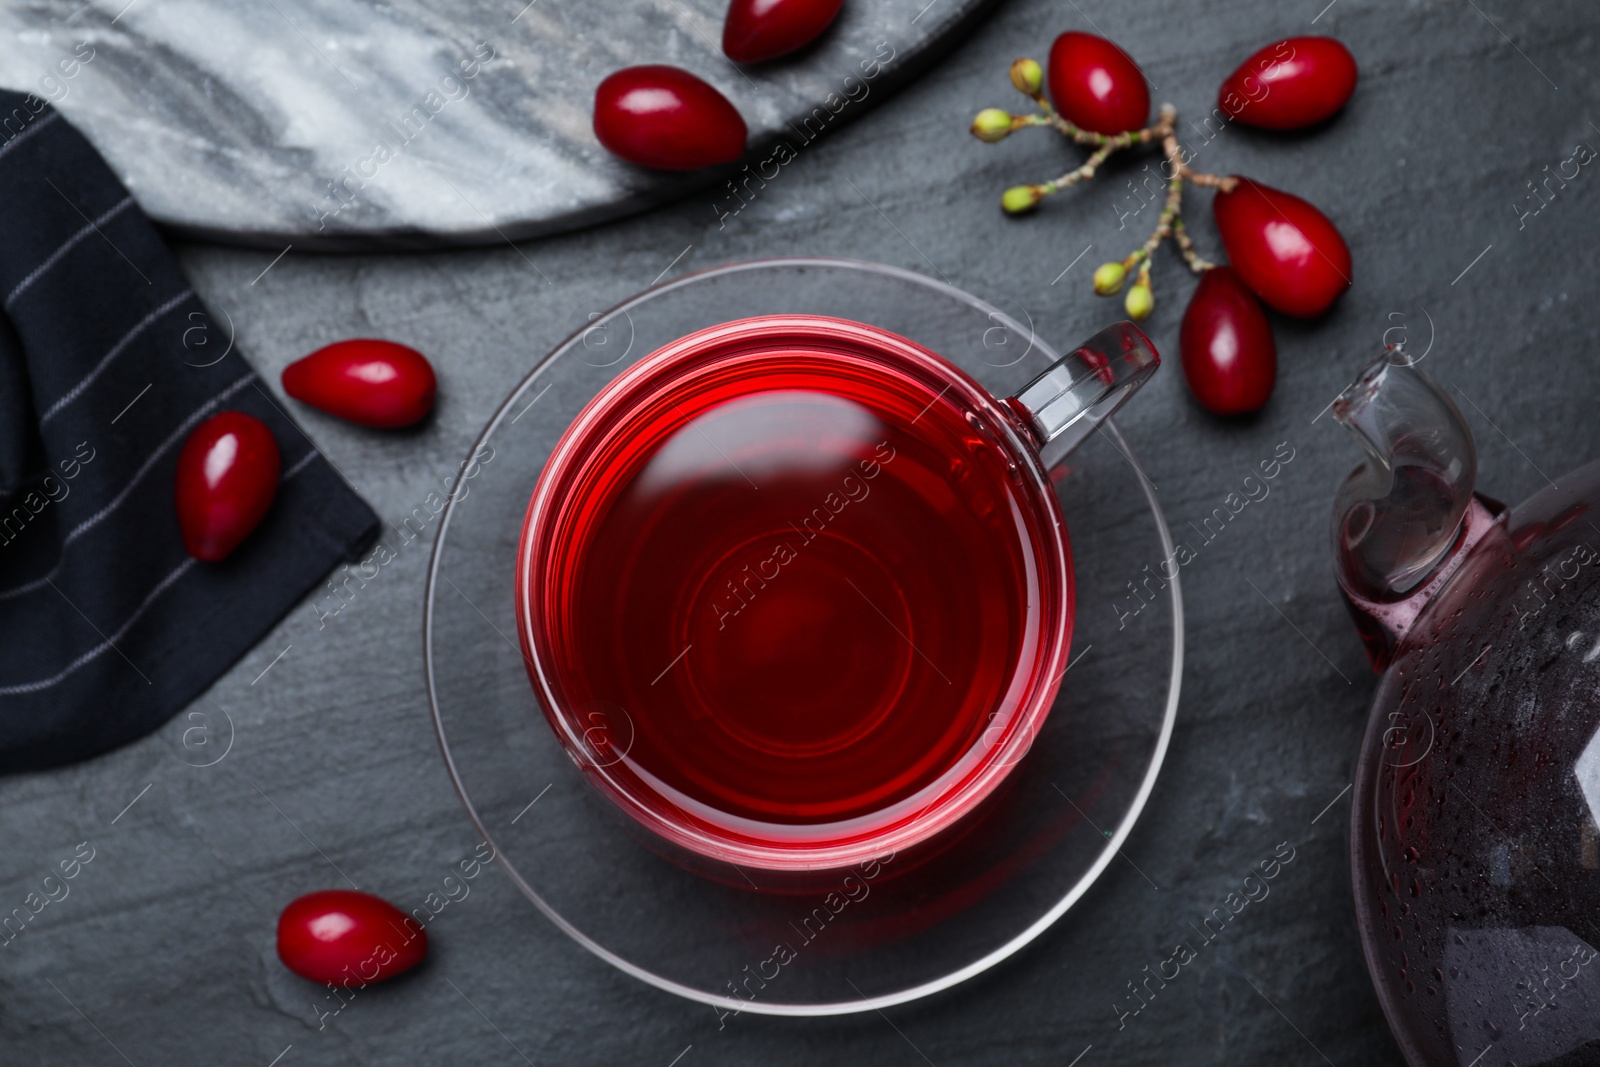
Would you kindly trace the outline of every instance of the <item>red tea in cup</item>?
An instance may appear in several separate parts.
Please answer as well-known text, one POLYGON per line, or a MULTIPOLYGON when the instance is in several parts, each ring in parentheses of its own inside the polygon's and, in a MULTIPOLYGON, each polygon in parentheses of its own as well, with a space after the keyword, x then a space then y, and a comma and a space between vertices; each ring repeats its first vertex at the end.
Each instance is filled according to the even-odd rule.
POLYGON ((1027 409, 1006 406, 949 363, 901 337, 856 323, 807 317, 773 317, 730 323, 691 335, 641 360, 600 392, 558 443, 532 495, 519 554, 516 597, 523 648, 547 718, 580 767, 623 810, 667 841, 702 856, 776 871, 837 868, 923 841, 976 806, 1023 755, 1056 696, 1070 639, 1074 593, 1065 523, 1037 457, 1027 409))

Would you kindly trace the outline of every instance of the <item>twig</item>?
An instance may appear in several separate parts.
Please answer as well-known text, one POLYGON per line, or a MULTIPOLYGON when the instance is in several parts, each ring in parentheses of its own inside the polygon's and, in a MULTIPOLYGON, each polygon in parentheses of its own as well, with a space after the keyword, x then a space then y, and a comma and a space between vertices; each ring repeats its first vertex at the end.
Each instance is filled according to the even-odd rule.
POLYGON ((1176 135, 1178 112, 1172 104, 1163 102, 1153 125, 1112 135, 1085 130, 1055 111, 1039 83, 1037 63, 1020 59, 1013 67, 1013 83, 1035 102, 1040 112, 1035 115, 1010 115, 996 108, 981 113, 973 125, 973 133, 991 143, 1027 126, 1049 126, 1077 144, 1095 147, 1089 157, 1080 165, 1051 181, 1008 189, 1001 204, 1010 213, 1028 212, 1045 196, 1092 179, 1113 153, 1159 140, 1165 158, 1166 198, 1154 229, 1141 246, 1120 262, 1107 263, 1096 275, 1096 291, 1108 296, 1121 289, 1127 273, 1139 268, 1134 288, 1144 287, 1137 299, 1144 309, 1134 317, 1144 317, 1150 306, 1150 262, 1162 243, 1170 237, 1190 270, 1198 275, 1217 266, 1199 255, 1182 217, 1182 195, 1186 183, 1229 193, 1237 187, 1240 179, 1195 170, 1186 163, 1176 135), (1031 65, 1032 72, 1019 81, 1018 72, 1023 64, 1031 65))

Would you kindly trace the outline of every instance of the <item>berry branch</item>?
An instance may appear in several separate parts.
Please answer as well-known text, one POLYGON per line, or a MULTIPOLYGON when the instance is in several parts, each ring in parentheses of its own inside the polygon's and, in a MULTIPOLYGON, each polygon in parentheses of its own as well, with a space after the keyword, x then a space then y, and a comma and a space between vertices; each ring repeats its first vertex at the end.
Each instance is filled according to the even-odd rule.
MULTIPOLYGON (((1091 152, 1082 163, 1050 181, 1008 187, 1001 196, 1001 209, 1014 216, 1033 212, 1047 196, 1092 180, 1115 153, 1158 144, 1163 157, 1159 168, 1165 194, 1155 225, 1142 244, 1122 259, 1104 263, 1093 274, 1093 290, 1104 297, 1123 293, 1126 312, 1135 322, 1147 319, 1155 308, 1151 271, 1156 252, 1168 239, 1200 282, 1184 315, 1181 344, 1185 376, 1201 405, 1220 415, 1258 410, 1269 398, 1276 375, 1276 348, 1262 304, 1298 318, 1322 315, 1350 285, 1350 251, 1331 221, 1307 201, 1248 179, 1196 171, 1178 134, 1178 111, 1172 104, 1161 104, 1152 123, 1148 82, 1125 50, 1100 37, 1071 30, 1057 38, 1050 52, 1048 72, 1034 59, 1017 59, 1010 67, 1011 84, 1036 104, 1036 113, 1018 115, 996 107, 978 112, 969 131, 981 141, 995 143, 1027 127, 1047 127, 1091 152), (1212 209, 1231 267, 1199 254, 1185 222, 1183 196, 1188 185, 1214 190, 1212 209)), ((1339 111, 1356 88, 1355 60, 1339 42, 1323 37, 1295 37, 1262 47, 1221 84, 1217 113, 1239 123, 1277 130, 1297 129, 1323 122, 1339 111)), ((1153 205, 1160 196, 1160 186, 1153 196, 1140 192, 1140 200, 1153 205)))
POLYGON ((1136 322, 1147 318, 1155 306, 1150 277, 1150 259, 1163 242, 1172 237, 1188 267, 1198 275, 1217 266, 1198 254, 1182 220, 1182 195, 1185 182, 1225 192, 1234 191, 1240 179, 1197 171, 1187 164, 1176 134, 1178 112, 1171 103, 1162 103, 1156 122, 1140 129, 1109 135, 1084 129, 1062 116, 1043 93, 1043 69, 1036 61, 1024 58, 1011 64, 1011 83, 1039 107, 1039 115, 1016 115, 997 108, 984 109, 975 118, 970 131, 983 142, 994 143, 1025 127, 1051 127, 1075 143, 1096 148, 1083 164, 1050 181, 1011 187, 1002 194, 1001 207, 1009 214, 1022 214, 1032 210, 1047 196, 1091 179, 1114 153, 1158 141, 1165 157, 1161 168, 1167 180, 1167 197, 1157 225, 1141 247, 1122 260, 1105 263, 1094 272, 1094 292, 1106 297, 1121 292, 1129 271, 1139 271, 1123 302, 1128 315, 1136 322))

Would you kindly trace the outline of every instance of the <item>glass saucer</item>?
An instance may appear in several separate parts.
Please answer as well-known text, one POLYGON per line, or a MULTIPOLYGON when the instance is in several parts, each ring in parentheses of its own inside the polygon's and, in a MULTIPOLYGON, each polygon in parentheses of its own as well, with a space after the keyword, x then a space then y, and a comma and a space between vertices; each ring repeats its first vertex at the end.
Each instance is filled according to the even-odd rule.
MULTIPOLYGON (((940 837, 936 849, 809 878, 803 886, 755 871, 724 879, 685 869, 658 854, 635 825, 592 787, 553 734, 534 696, 516 637, 512 579, 525 508, 550 449, 583 406, 622 369, 670 341, 710 325, 751 315, 801 313, 853 319, 893 331, 945 356, 1004 398, 1059 358, 1030 328, 960 290, 909 271, 845 260, 785 259, 734 264, 688 275, 645 291, 597 318, 542 359, 496 412, 476 443, 442 515, 425 597, 424 646, 429 698, 445 762, 471 819, 513 881, 543 914, 584 947, 643 982, 719 1009, 778 1015, 832 1015, 875 1009, 928 996, 993 967, 1041 934, 1087 891, 1128 835, 1155 782, 1175 721, 1183 654, 1182 607, 1177 581, 1157 577, 1174 550, 1164 516, 1129 444, 1109 420, 1051 473, 1068 523, 1077 592, 1072 657, 1058 697, 1030 751, 986 805, 940 837)), ((623 718, 601 724, 598 751, 626 752, 630 726, 623 718)))

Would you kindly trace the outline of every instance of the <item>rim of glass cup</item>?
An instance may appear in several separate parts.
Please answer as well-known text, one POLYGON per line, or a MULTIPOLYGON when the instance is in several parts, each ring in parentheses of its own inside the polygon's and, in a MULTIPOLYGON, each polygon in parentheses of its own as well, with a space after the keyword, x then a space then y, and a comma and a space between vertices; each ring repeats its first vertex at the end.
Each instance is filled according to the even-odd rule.
MULTIPOLYGON (((886 329, 833 316, 765 313, 700 328, 638 359, 605 384, 558 441, 533 491, 518 548, 515 593, 519 641, 546 718, 575 760, 584 760, 583 729, 572 707, 561 698, 560 670, 540 653, 543 616, 530 581, 538 548, 561 532, 558 501, 572 491, 570 476, 581 468, 610 427, 626 422, 661 392, 721 361, 740 358, 777 338, 816 352, 846 348, 919 377, 930 390, 940 377, 946 381, 935 400, 948 394, 985 420, 996 440, 1029 475, 1030 505, 1052 512, 1058 500, 1037 446, 1007 414, 1006 403, 945 357, 886 329)), ((616 805, 647 830, 679 848, 718 863, 784 873, 838 871, 926 843, 969 815, 1009 776, 1052 710, 1067 660, 1073 628, 1073 572, 1064 523, 1059 520, 1028 530, 1031 538, 1048 541, 1054 552, 1029 544, 1044 589, 1056 581, 1055 612, 1040 611, 1047 635, 1032 666, 1020 660, 1012 676, 1055 680, 1028 683, 1026 696, 1004 723, 1000 742, 977 741, 939 779, 882 811, 900 811, 890 828, 857 838, 840 826, 834 839, 804 847, 742 840, 726 831, 664 816, 650 801, 651 788, 637 773, 614 774, 615 766, 588 759, 580 770, 616 805)))
MULTIPOLYGON (((1155 747, 1132 802, 1093 863, 1055 904, 1021 931, 983 955, 935 979, 892 992, 855 1000, 812 1003, 784 1003, 720 996, 653 973, 592 939, 552 907, 496 849, 496 863, 545 918, 586 950, 647 985, 697 1003, 738 1012, 785 1017, 826 1017, 860 1013, 915 1001, 953 987, 996 966, 1030 944, 1054 924, 1095 883, 1131 833, 1150 796, 1170 745, 1180 695, 1184 652, 1184 618, 1180 582, 1174 572, 1167 595, 1173 614, 1172 662, 1168 694, 1155 747)), ((925 288, 975 308, 997 325, 1025 335, 1048 354, 1054 353, 1032 330, 990 304, 950 284, 903 268, 852 259, 824 257, 773 257, 713 266, 653 285, 616 304, 562 339, 521 379, 475 437, 468 455, 476 454, 529 387, 555 364, 557 356, 581 341, 594 325, 671 291, 712 277, 780 268, 850 270, 884 275, 925 288)), ((450 490, 430 554, 424 598, 423 641, 425 683, 436 736, 453 786, 475 828, 485 841, 495 841, 472 801, 451 752, 440 707, 433 664, 433 614, 443 547, 460 489, 459 483, 450 490)), ((1166 557, 1176 550, 1153 486, 1137 464, 1129 461, 1154 519, 1166 557)), ((1117 449, 1130 458, 1134 453, 1109 417, 1100 424, 1100 430, 1115 438, 1117 449)))

